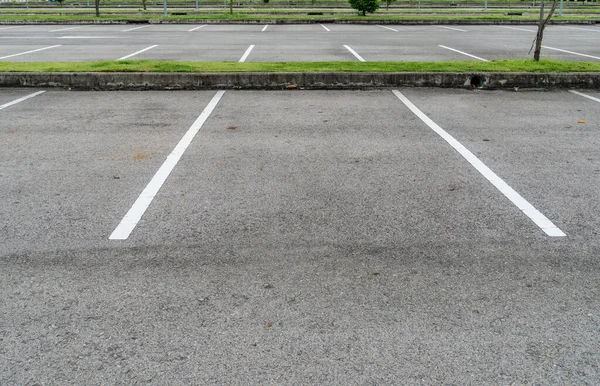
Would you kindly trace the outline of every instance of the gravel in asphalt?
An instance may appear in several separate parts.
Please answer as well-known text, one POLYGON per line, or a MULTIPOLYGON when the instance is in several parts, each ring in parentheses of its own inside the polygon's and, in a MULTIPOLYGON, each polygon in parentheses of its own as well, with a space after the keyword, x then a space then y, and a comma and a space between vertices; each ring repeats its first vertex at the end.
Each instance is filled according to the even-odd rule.
MULTIPOLYGON (((227 91, 197 134, 127 240, 109 240, 109 235, 216 92, 74 92, 51 90, 0 111, 0 294, 0 378, 3 384, 175 383, 224 384, 595 384, 599 382, 600 255, 598 206, 600 103, 565 91, 529 92, 402 89, 403 95, 459 141, 568 235, 550 238, 389 91, 227 91)), ((0 89, 0 105, 38 90, 0 89)))

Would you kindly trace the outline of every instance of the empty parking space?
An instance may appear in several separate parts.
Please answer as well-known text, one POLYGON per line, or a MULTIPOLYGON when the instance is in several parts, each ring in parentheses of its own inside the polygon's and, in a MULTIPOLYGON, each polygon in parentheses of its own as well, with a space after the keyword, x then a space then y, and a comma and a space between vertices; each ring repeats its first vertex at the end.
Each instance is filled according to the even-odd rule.
POLYGON ((393 240, 463 238, 481 232, 480 236, 506 237, 513 232, 534 235, 540 231, 520 215, 519 211, 493 191, 492 187, 465 164, 459 156, 424 125, 414 120, 412 114, 389 92, 342 93, 336 92, 275 93, 235 92, 226 94, 178 165, 133 235, 132 240, 159 239, 163 243, 219 240, 230 235, 232 243, 249 244, 255 240, 271 244, 281 240, 319 245, 336 242, 343 243, 389 242, 393 240))
MULTIPOLYGON (((172 100, 165 94, 124 93, 111 95, 90 93, 48 92, 0 111, 0 149, 0 191, 4 199, 0 208, 3 252, 8 253, 30 248, 46 250, 58 247, 77 248, 102 245, 114 226, 114 222, 130 203, 130 198, 144 186, 186 129, 196 117, 210 98, 210 93, 179 93, 172 100)), ((17 90, 7 93, 0 89, 1 101, 31 93, 24 90, 17 90)))
MULTIPOLYGON (((597 188, 597 182, 600 177, 600 159, 597 155, 598 137, 600 130, 600 103, 566 92, 555 93, 457 92, 441 91, 434 96, 417 90, 411 90, 406 93, 418 104, 425 106, 430 117, 445 127, 453 135, 472 150, 519 191, 531 199, 552 218, 557 220, 568 234, 579 237, 594 237, 600 230, 600 223, 596 214, 599 210, 600 194, 597 188), (469 117, 469 124, 465 126, 464 117, 469 117)), ((585 93, 591 96, 598 93, 585 93)))

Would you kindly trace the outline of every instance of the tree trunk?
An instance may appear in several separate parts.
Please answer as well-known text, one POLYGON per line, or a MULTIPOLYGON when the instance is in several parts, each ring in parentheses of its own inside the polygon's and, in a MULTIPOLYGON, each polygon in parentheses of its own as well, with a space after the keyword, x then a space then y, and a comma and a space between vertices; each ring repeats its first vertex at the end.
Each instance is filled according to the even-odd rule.
POLYGON ((147 9, 147 0, 142 0, 143 6, 143 10, 146 11, 147 9))
POLYGON ((99 8, 100 4, 100 0, 95 0, 95 7, 96 17, 99 17, 100 15, 99 8))
POLYGON ((538 27, 538 29, 535 40, 534 59, 535 61, 539 61, 540 58, 541 46, 543 38, 544 24, 544 16, 545 0, 541 0, 540 11, 540 17, 538 27))
POLYGON ((362 16, 366 16, 366 10, 363 10, 362 12, 362 16))
POLYGON ((230 6, 230 14, 233 14, 233 0, 230 0, 229 4, 230 6))
POLYGON ((540 56, 544 30, 547 24, 550 20, 558 4, 558 0, 554 0, 551 8, 546 18, 544 19, 545 0, 541 0, 540 9, 540 17, 538 26, 538 30, 534 42, 535 46, 534 53, 534 61, 540 61, 540 56))

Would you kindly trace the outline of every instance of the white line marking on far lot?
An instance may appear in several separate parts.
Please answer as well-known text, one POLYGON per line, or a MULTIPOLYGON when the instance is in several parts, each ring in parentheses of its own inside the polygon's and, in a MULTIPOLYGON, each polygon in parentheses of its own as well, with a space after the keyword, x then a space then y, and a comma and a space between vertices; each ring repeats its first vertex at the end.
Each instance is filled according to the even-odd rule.
POLYGON ((589 31, 596 32, 600 32, 600 29, 584 28, 575 27, 561 26, 561 28, 563 28, 575 30, 589 31))
POLYGON ((361 62, 365 62, 365 59, 364 59, 355 51, 350 47, 348 45, 344 45, 345 48, 351 53, 361 62))
POLYGON ((598 102, 600 103, 600 98, 593 97, 589 95, 573 90, 569 90, 569 92, 583 97, 589 99, 593 101, 598 102))
POLYGON ((52 45, 54 46, 50 46, 37 49, 19 53, 6 56, 0 57, 0 60, 27 54, 45 50, 54 48, 62 46, 60 45, 52 45))
POLYGON ((548 49, 567 53, 584 57, 587 57, 600 60, 600 57, 584 54, 566 50, 561 49, 547 46, 542 45, 542 47, 548 49))
POLYGON ((322 24, 320 24, 326 31, 330 32, 331 30, 329 28, 322 24))
POLYGON ((207 106, 185 134, 142 192, 116 228, 108 238, 112 240, 123 240, 127 239, 142 217, 147 209, 174 168, 203 125, 217 105, 225 92, 223 90, 217 92, 207 106))
POLYGON ((433 121, 411 102, 398 90, 393 90, 393 93, 416 115, 451 146, 504 195, 528 217, 549 236, 556 237, 567 236, 562 231, 511 187, 480 160, 476 156, 453 137, 433 121))
POLYGON ((262 29, 261 32, 262 32, 266 31, 269 25, 265 25, 262 29))
POLYGON ((158 46, 159 45, 153 45, 151 46, 133 53, 117 59, 117 61, 127 59, 136 55, 149 50, 158 46))
POLYGON ((36 92, 15 100, 11 102, 7 103, 3 105, 0 105, 0 110, 4 109, 11 106, 26 100, 32 98, 45 92, 46 91, 40 91, 36 92))
POLYGON ((488 62, 488 60, 472 55, 449 47, 443 45, 439 45, 439 47, 453 51, 476 59, 481 61, 488 62))
POLYGON ((1 27, 0 30, 10 29, 20 27, 22 26, 10 26, 8 27, 1 27))
POLYGON ((84 28, 88 26, 76 26, 76 27, 61 28, 61 29, 51 30, 48 32, 57 32, 70 30, 84 28))
POLYGON ((529 32, 536 32, 536 31, 528 29, 520 28, 516 27, 504 26, 498 26, 498 27, 502 28, 515 30, 529 32))
POLYGON ((140 29, 143 28, 149 27, 149 25, 144 26, 136 27, 124 30, 121 32, 127 32, 140 29))
POLYGON ((255 46, 256 45, 250 45, 243 55, 240 59, 239 61, 240 63, 245 62, 245 61, 248 57, 250 53, 255 46))
POLYGON ((68 35, 64 36, 56 37, 59 39, 121 39, 125 37, 121 36, 79 36, 68 35))
POLYGON ((453 30, 461 32, 469 32, 466 30, 452 27, 442 26, 437 26, 438 28, 442 28, 450 30, 453 30))
POLYGON ((388 27, 380 25, 376 25, 381 28, 382 28, 396 32, 400 32, 399 31, 393 28, 388 27))
POLYGON ((203 25, 196 27, 189 30, 188 32, 192 32, 199 29, 208 26, 206 25, 203 25))

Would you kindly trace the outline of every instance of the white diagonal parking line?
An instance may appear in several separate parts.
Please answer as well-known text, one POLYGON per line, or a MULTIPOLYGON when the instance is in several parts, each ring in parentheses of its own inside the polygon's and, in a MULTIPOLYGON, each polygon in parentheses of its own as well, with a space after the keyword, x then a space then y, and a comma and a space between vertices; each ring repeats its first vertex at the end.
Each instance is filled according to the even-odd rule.
POLYGON ((136 27, 124 30, 121 32, 127 32, 140 29, 145 28, 150 26, 148 25, 144 26, 136 27))
POLYGON ((561 26, 561 28, 563 28, 575 30, 587 31, 596 32, 600 32, 600 29, 583 28, 575 27, 561 26))
POLYGON ((188 130, 142 192, 116 228, 108 238, 112 240, 126 240, 138 223, 168 177, 183 155, 185 151, 217 105, 226 91, 218 91, 200 115, 188 130))
POLYGON ((569 92, 583 97, 589 99, 593 101, 598 102, 600 103, 600 98, 597 98, 580 92, 573 90, 569 90, 569 92))
POLYGON ((331 30, 329 28, 322 24, 320 24, 326 31, 330 32, 331 30))
POLYGON ((266 31, 269 26, 270 25, 266 25, 262 28, 261 32, 262 32, 266 31))
POLYGON ((600 57, 584 54, 566 50, 552 47, 542 45, 542 47, 548 49, 557 51, 571 54, 579 56, 591 58, 600 60, 600 57))
POLYGON ((250 45, 243 55, 240 59, 239 61, 240 63, 245 62, 248 57, 250 54, 250 53, 255 46, 256 45, 250 45))
POLYGON ((438 45, 439 47, 456 52, 461 54, 467 56, 474 58, 481 61, 488 62, 488 60, 472 55, 462 51, 442 45, 438 45))
POLYGON ((118 61, 127 59, 141 53, 149 50, 158 46, 159 45, 154 45, 149 47, 148 47, 139 51, 133 53, 125 56, 118 59, 116 60, 118 61))
POLYGON ((535 32, 537 31, 522 28, 506 26, 497 26, 501 28, 502 28, 515 30, 529 32, 535 32))
POLYGON ((393 28, 388 27, 380 25, 376 25, 381 28, 382 28, 396 32, 400 32, 399 31, 393 28))
POLYGON ((345 48, 351 53, 361 62, 365 62, 365 60, 355 51, 350 47, 348 45, 344 45, 345 48))
POLYGON ((84 28, 88 26, 78 26, 76 27, 71 27, 58 29, 49 31, 50 32, 57 32, 70 30, 84 28))
POLYGON ((0 57, 0 60, 27 54, 37 52, 54 48, 62 46, 60 45, 52 45, 54 46, 50 46, 37 49, 19 53, 6 56, 0 57))
POLYGON ((451 30, 462 32, 469 32, 466 30, 452 27, 442 26, 438 26, 436 27, 441 28, 451 30))
POLYGON ((482 175, 541 229, 549 236, 554 237, 563 237, 567 235, 562 231, 511 187, 480 160, 470 151, 426 115, 411 102, 398 90, 393 90, 393 93, 418 117, 451 146, 477 170, 482 175))
POLYGON ((32 98, 45 92, 46 91, 40 91, 33 93, 5 104, 1 105, 0 106, 0 110, 4 109, 11 106, 26 100, 32 98))
POLYGON ((189 30, 188 32, 192 32, 199 29, 208 26, 206 25, 203 25, 196 27, 189 30))

